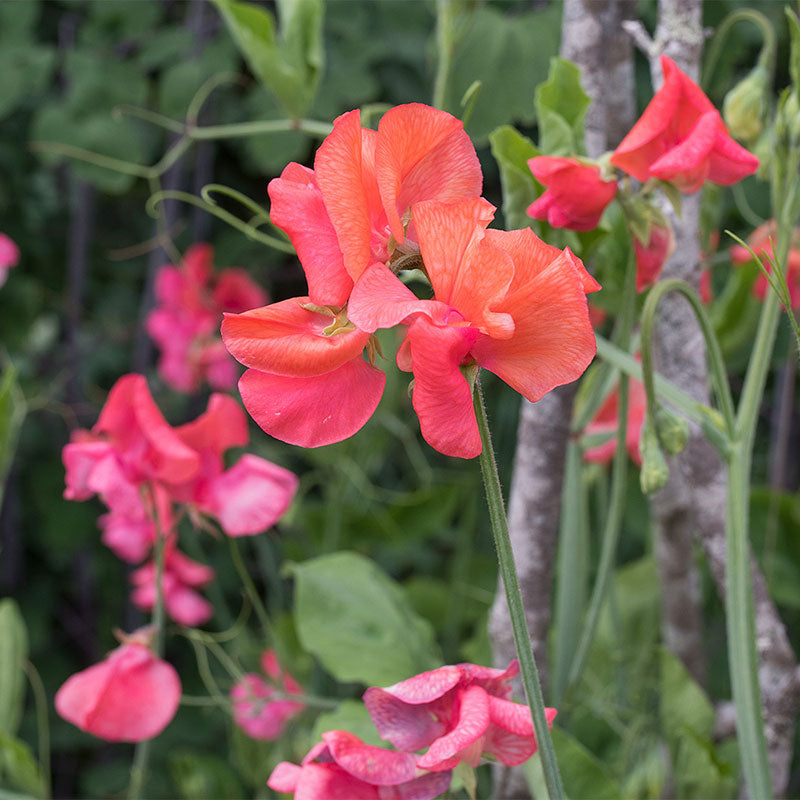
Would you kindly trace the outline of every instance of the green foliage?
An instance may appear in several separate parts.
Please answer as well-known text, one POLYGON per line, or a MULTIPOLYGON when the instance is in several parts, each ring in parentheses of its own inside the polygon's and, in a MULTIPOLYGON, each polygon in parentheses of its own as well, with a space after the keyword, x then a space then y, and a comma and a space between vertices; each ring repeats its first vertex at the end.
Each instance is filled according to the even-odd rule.
POLYGON ((2 504, 5 482, 14 457, 20 432, 26 413, 26 405, 17 381, 16 369, 9 366, 3 372, 0 382, 0 504, 2 504))
POLYGON ((439 666, 431 625, 414 613, 401 588, 368 559, 355 553, 339 552, 291 565, 289 569, 295 580, 295 622, 301 645, 319 659, 330 673, 340 681, 357 681, 372 685, 389 685, 419 672, 439 666))
POLYGON ((574 155, 584 153, 584 122, 586 111, 590 103, 590 97, 583 91, 580 81, 580 69, 573 63, 559 57, 551 59, 548 80, 537 88, 535 101, 537 118, 539 126, 539 146, 542 153, 553 156, 574 155))
POLYGON ((345 730, 361 738, 365 743, 375 746, 388 747, 387 743, 381 739, 375 727, 363 702, 359 700, 345 700, 333 711, 320 714, 313 727, 311 738, 314 742, 319 741, 323 732, 333 730, 345 730))
POLYGON ((30 748, 25 742, 0 730, 0 798, 4 793, 1 787, 7 787, 15 791, 23 792, 27 795, 36 798, 44 798, 46 794, 46 784, 38 765, 30 748))
POLYGON ((254 74, 262 84, 270 89, 290 116, 302 118, 311 104, 324 64, 322 41, 323 5, 321 0, 279 0, 278 5, 281 26, 279 34, 275 28, 275 20, 270 12, 258 6, 237 0, 214 0, 233 37, 254 74))
POLYGON ((242 786, 225 758, 206 754, 201 754, 191 750, 178 750, 169 754, 170 771, 173 782, 178 790, 179 796, 185 800, 201 800, 212 797, 222 800, 237 800, 244 796, 242 786))
POLYGON ((492 153, 499 166, 503 197, 502 209, 505 221, 509 228, 516 229, 536 225, 535 221, 525 213, 527 209, 541 193, 527 163, 532 158, 541 154, 531 141, 512 127, 507 125, 496 129, 489 136, 492 153))
POLYGON ((14 599, 6 598, 0 602, 0 668, 0 732, 10 737, 16 734, 22 714, 25 696, 26 679, 23 666, 28 657, 28 636, 22 616, 14 599))

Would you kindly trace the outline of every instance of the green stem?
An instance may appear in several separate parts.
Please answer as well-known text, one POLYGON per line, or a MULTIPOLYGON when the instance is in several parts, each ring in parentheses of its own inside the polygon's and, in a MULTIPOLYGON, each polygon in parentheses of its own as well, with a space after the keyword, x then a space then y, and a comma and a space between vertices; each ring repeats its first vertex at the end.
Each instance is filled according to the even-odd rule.
POLYGON ((44 796, 48 798, 51 796, 50 738, 48 707, 46 691, 40 675, 33 663, 26 660, 23 665, 24 670, 33 691, 37 723, 38 743, 38 757, 41 775, 44 785, 44 796))
POLYGON ((305 133, 318 138, 324 138, 332 131, 333 127, 330 123, 301 119, 285 119, 281 120, 267 120, 199 127, 187 127, 187 136, 191 139, 196 141, 213 139, 236 138, 265 134, 294 131, 305 133))
MULTIPOLYGON (((157 657, 162 656, 163 648, 165 613, 163 601, 163 578, 165 555, 165 533, 161 528, 157 505, 152 490, 150 496, 153 520, 155 528, 154 550, 155 570, 155 600, 151 618, 155 631, 152 644, 152 650, 157 657)), ((128 800, 138 800, 141 796, 145 784, 150 752, 151 738, 137 743, 131 768, 128 800)))
POLYGON ((474 407, 483 446, 480 456, 480 462, 500 571, 505 590, 520 667, 522 680, 531 712, 536 739, 538 745, 548 796, 552 800, 559 800, 565 796, 552 739, 546 718, 543 696, 533 653, 509 535, 502 493, 480 383, 476 380, 474 399, 474 407))
POLYGON ((255 585, 244 563, 236 537, 227 536, 233 563, 250 601, 257 615, 266 639, 275 645, 275 638, 266 609, 255 585))
POLYGON ((436 36, 438 61, 433 93, 432 104, 435 108, 443 109, 451 67, 454 41, 455 3, 451 0, 437 0, 436 7, 436 36))

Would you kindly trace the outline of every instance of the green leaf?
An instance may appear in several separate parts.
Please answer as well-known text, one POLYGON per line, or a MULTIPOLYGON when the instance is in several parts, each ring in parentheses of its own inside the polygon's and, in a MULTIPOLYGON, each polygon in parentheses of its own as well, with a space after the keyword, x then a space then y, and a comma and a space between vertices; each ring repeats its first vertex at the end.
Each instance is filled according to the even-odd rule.
POLYGON ((431 625, 414 613, 401 588, 371 561, 356 553, 340 552, 320 557, 289 567, 295 578, 295 620, 299 639, 304 648, 319 658, 327 670, 340 681, 356 681, 372 685, 389 685, 439 665, 431 625))
POLYGON ((0 733, 12 736, 16 733, 23 711, 25 692, 25 676, 23 666, 28 656, 28 640, 26 628, 17 604, 13 599, 8 598, 0 601, 0 678, 0 733))
POLYGON ((580 82, 580 70, 575 64, 559 57, 551 58, 548 80, 536 89, 535 103, 540 133, 540 150, 549 155, 562 155, 579 154, 583 153, 584 123, 585 114, 591 101, 588 95, 584 92, 580 82))
POLYGON ((294 117, 302 117, 311 105, 324 62, 324 52, 322 46, 323 5, 321 0, 279 0, 278 7, 281 23, 280 37, 276 32, 275 20, 270 12, 258 6, 238 0, 214 0, 232 36, 251 70, 261 83, 272 91, 288 114, 294 117))
POLYGON ((800 94, 800 21, 797 16, 790 8, 786 7, 785 9, 790 35, 791 44, 789 62, 789 69, 794 91, 800 94))
POLYGON ((367 744, 375 746, 388 747, 388 743, 381 739, 363 702, 355 700, 344 700, 335 710, 321 714, 317 719, 312 731, 312 741, 319 741, 323 732, 334 730, 345 730, 359 737, 367 744))
MULTIPOLYGON (((16 369, 10 366, 4 372, 0 381, 0 507, 2 503, 6 479, 12 463, 16 449, 19 435, 26 413, 26 406, 25 401, 16 379, 16 369)), ((4 727, 0 722, 0 731, 4 727)), ((0 642, 4 641, 0 636, 0 642)))
POLYGON ((11 2, 0 2, 0 40, 3 44, 3 48, 8 44, 20 45, 22 40, 30 37, 39 18, 41 10, 41 4, 39 0, 27 0, 23 3, 11 2))
POLYGON ((0 731, 0 783, 14 790, 24 792, 37 798, 44 797, 46 792, 45 782, 31 750, 26 743, 12 736, 0 731))
POLYGON ((541 154, 533 142, 509 125, 496 128, 489 136, 492 153, 499 166, 503 197, 502 209, 506 225, 513 230, 533 225, 533 219, 526 214, 527 208, 535 201, 540 193, 538 186, 527 164, 528 160, 541 154))
MULTIPOLYGON (((9 115, 27 100, 45 90, 53 70, 55 53, 53 49, 35 44, 4 43, 0 48, 0 119, 9 115)), ((26 4, 13 4, 19 8, 26 4)))

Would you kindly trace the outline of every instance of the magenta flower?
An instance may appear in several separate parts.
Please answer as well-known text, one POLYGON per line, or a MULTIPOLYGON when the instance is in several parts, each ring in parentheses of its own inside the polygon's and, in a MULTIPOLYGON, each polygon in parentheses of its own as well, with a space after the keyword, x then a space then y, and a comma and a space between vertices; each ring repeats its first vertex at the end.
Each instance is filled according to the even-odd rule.
MULTIPOLYGON (((418 767, 433 771, 450 770, 463 761, 474 768, 484 754, 510 766, 521 764, 537 751, 537 747, 529 707, 509 701, 511 687, 509 682, 520 670, 515 659, 505 671, 468 664, 442 667, 416 676, 384 689, 371 686, 364 694, 364 700, 371 717, 381 736, 403 752, 429 748, 416 762, 418 767)), ((547 722, 551 724, 557 713, 556 709, 546 709, 547 722)))
POLYGON ((143 628, 124 638, 123 643, 104 660, 70 677, 55 694, 55 708, 59 715, 82 730, 109 741, 137 742, 157 736, 172 719, 177 710, 181 694, 181 684, 177 673, 171 665, 155 656, 148 646, 153 628, 143 628))
POLYGON ((7 279, 9 270, 18 264, 20 256, 19 248, 11 238, 0 232, 0 288, 4 285, 7 279))
POLYGON ((213 249, 208 244, 196 244, 187 250, 181 266, 168 265, 160 269, 156 281, 157 307, 149 314, 146 325, 149 333, 160 349, 159 372, 166 383, 178 391, 195 392, 204 380, 215 389, 231 389, 236 382, 237 371, 218 334, 222 312, 237 312, 266 303, 267 296, 242 269, 230 268, 221 271, 215 279, 212 273, 213 249))
POLYGON ((262 654, 261 663, 263 672, 271 679, 271 683, 266 682, 261 676, 255 673, 248 673, 230 690, 235 723, 252 739, 274 740, 280 737, 289 720, 306 708, 306 704, 301 701, 275 696, 283 693, 294 695, 301 694, 303 690, 290 674, 282 672, 274 650, 267 650, 262 654))
POLYGON ((423 773, 416 766, 417 757, 412 753, 398 752, 364 744, 357 736, 344 731, 334 730, 322 734, 323 741, 314 746, 299 765, 283 762, 277 764, 266 784, 275 791, 293 794, 296 800, 411 800, 432 800, 448 790, 452 774, 448 771, 423 773))

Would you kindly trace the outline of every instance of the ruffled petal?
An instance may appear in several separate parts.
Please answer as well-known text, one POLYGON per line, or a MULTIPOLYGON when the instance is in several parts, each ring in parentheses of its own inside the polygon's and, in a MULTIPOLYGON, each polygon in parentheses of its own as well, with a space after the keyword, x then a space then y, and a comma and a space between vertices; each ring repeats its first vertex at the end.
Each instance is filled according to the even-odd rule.
POLYGON ((333 335, 325 335, 323 331, 334 323, 334 318, 305 308, 300 304, 308 302, 308 298, 294 298, 236 315, 226 314, 222 326, 222 334, 226 347, 236 359, 246 366, 263 372, 292 377, 308 377, 321 375, 335 370, 361 353, 369 337, 368 333, 357 329, 333 335))
POLYGON ((427 703, 414 703, 405 702, 388 691, 377 687, 368 688, 363 697, 365 704, 373 723, 382 738, 392 743, 397 749, 405 751, 414 751, 428 746, 445 732, 445 726, 430 713, 427 703))
POLYGON ((224 472, 211 484, 207 501, 201 510, 207 511, 216 517, 227 534, 233 536, 249 535, 259 533, 271 527, 287 510, 297 489, 298 480, 295 474, 264 459, 247 453, 232 467, 224 472))
POLYGON ((737 182, 743 178, 756 172, 759 165, 759 159, 732 139, 723 125, 718 131, 716 140, 710 155, 708 179, 714 183, 727 186, 737 182))
POLYGON ((294 800, 352 800, 379 800, 378 788, 353 777, 335 763, 308 763, 303 766, 295 788, 294 800))
POLYGON ((316 447, 343 440, 360 430, 377 407, 385 384, 385 374, 371 366, 359 355, 337 369, 317 377, 295 378, 275 375, 254 370, 247 370, 239 382, 240 393, 248 412, 265 432, 285 442, 305 447, 316 447))
POLYGON ((391 231, 397 243, 404 240, 403 225, 400 216, 414 203, 431 199, 445 201, 481 194, 482 176, 479 162, 473 146, 460 120, 447 113, 422 104, 413 103, 395 107, 384 114, 379 124, 375 160, 375 168, 378 184, 391 231))
POLYGON ((336 763, 354 777, 371 784, 382 786, 396 785, 410 781, 416 776, 416 756, 412 753, 394 751, 366 744, 356 736, 346 731, 335 730, 323 733, 322 737, 336 763))
POLYGON ((721 122, 719 114, 716 110, 711 110, 701 116, 685 139, 667 151, 650 165, 650 176, 674 183, 682 192, 690 194, 700 189, 709 174, 709 156, 717 138, 717 132, 721 122))
POLYGON ((267 786, 276 792, 291 793, 295 792, 302 768, 289 762, 279 762, 273 770, 267 782, 267 786))
POLYGON ((271 219, 279 227, 286 232, 295 248, 306 275, 310 297, 315 304, 341 306, 347 301, 353 282, 345 267, 336 232, 330 219, 313 171, 298 164, 290 163, 279 177, 270 182, 268 189, 271 200, 271 219))
POLYGON ((472 388, 458 367, 468 353, 478 333, 477 329, 454 325, 441 327, 433 324, 424 316, 419 316, 409 327, 408 338, 413 366, 414 380, 412 404, 419 417, 422 435, 429 444, 443 454, 463 458, 473 458, 480 454, 482 446, 472 402, 472 388))
POLYGON ((177 427, 175 432, 185 444, 196 450, 210 450, 219 455, 229 448, 247 445, 249 437, 246 418, 240 406, 231 396, 222 394, 213 394, 209 399, 206 411, 191 422, 177 427))

